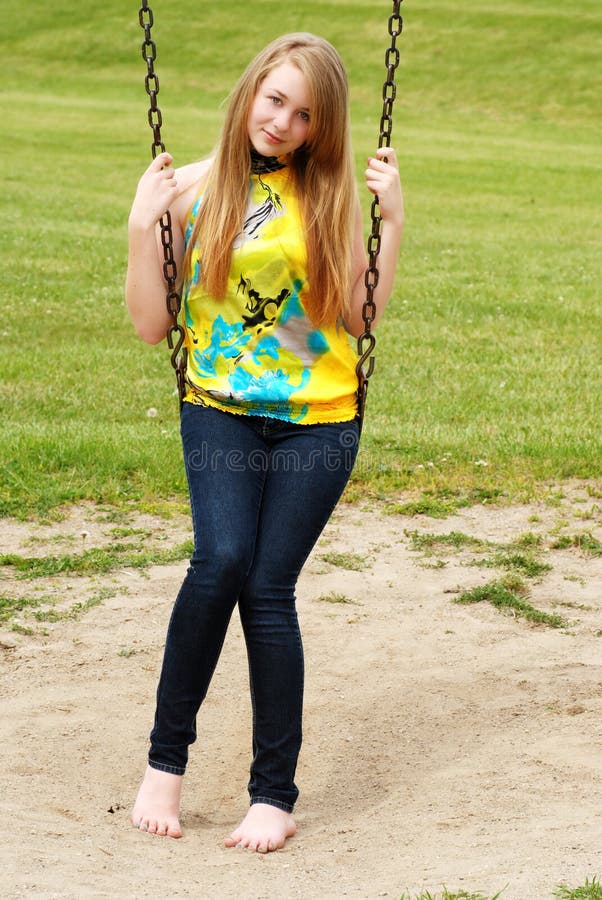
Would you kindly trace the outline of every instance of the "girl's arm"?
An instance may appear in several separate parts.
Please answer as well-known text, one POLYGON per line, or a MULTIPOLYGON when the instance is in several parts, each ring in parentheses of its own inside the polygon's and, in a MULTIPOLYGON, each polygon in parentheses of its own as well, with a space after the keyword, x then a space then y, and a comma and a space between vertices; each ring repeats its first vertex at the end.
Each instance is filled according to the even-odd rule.
MULTIPOLYGON (((160 342, 166 335, 171 319, 166 306, 166 284, 162 269, 163 254, 158 223, 163 214, 174 204, 178 195, 178 188, 174 170, 169 166, 173 158, 167 153, 161 153, 151 163, 140 179, 128 221, 128 262, 125 291, 126 302, 130 316, 138 334, 145 341, 152 344, 160 342)), ((181 228, 176 217, 172 213, 172 225, 176 266, 180 265, 183 255, 183 238, 181 228)))
POLYGON ((173 238, 173 256, 179 274, 185 252, 184 235, 185 217, 209 170, 210 160, 185 166, 177 170, 171 169, 172 156, 162 152, 154 159, 140 179, 128 222, 129 249, 125 293, 127 307, 138 334, 145 341, 152 344, 161 342, 173 320, 166 306, 167 283, 163 274, 163 251, 159 221, 166 211, 170 210, 173 238))
MULTIPOLYGON (((382 219, 380 252, 377 263, 379 278, 373 294, 376 312, 372 327, 376 325, 386 306, 393 287, 404 222, 404 206, 400 179, 395 150, 383 147, 377 151, 376 157, 368 160, 368 167, 365 172, 367 188, 374 194, 378 194, 380 214, 382 219), (383 161, 382 157, 387 157, 387 163, 383 161)), ((368 263, 364 242, 361 215, 358 204, 353 252, 354 266, 354 276, 350 308, 345 317, 346 328, 354 336, 359 336, 364 330, 362 310, 366 297, 365 274, 368 263)))

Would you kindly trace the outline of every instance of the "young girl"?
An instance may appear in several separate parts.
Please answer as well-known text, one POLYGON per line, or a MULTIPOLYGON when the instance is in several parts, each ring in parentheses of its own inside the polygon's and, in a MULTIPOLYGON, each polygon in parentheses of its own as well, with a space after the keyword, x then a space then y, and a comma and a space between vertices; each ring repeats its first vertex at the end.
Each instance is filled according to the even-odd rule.
MULTIPOLYGON (((141 177, 129 219, 129 256, 126 289, 127 306, 139 336, 151 344, 163 340, 171 321, 166 305, 158 222, 168 208, 172 218, 175 261, 181 274, 188 359, 188 391, 181 411, 181 429, 196 547, 174 607, 168 629, 147 768, 132 814, 133 826, 153 834, 180 837, 179 804, 189 745, 196 740, 196 717, 217 663, 233 608, 237 603, 247 647, 253 715, 253 754, 249 780, 250 810, 225 843, 264 852, 280 848, 296 829, 292 813, 298 793, 294 778, 301 741, 303 653, 295 606, 295 587, 299 572, 342 493, 354 463, 358 439, 354 337, 363 331, 364 275, 367 263, 350 144, 347 77, 340 57, 327 41, 303 32, 275 39, 253 60, 233 90, 219 146, 211 159, 172 170, 170 154, 160 153, 141 177)), ((366 184, 379 198, 382 226, 379 279, 373 298, 380 316, 392 289, 403 223, 403 201, 394 150, 386 149, 367 161, 366 184)))

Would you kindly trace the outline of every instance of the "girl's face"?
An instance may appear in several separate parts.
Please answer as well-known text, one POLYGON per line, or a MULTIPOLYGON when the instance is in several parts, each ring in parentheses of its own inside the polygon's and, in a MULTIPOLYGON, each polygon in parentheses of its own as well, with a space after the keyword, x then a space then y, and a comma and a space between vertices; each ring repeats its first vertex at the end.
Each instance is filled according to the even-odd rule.
POLYGON ((263 155, 280 157, 293 152, 305 142, 309 127, 310 115, 309 98, 305 76, 295 65, 285 62, 273 69, 260 85, 251 107, 247 124, 249 138, 255 150, 263 155))

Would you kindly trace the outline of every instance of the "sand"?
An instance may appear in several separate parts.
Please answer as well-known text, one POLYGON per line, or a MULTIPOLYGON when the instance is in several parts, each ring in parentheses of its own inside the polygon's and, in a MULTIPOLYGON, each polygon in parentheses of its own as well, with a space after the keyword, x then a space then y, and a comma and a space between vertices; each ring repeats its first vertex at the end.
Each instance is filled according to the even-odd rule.
MULTIPOLYGON (((579 548, 551 549, 555 537, 589 532, 600 538, 600 510, 583 485, 572 485, 556 502, 509 507, 472 506, 446 519, 390 515, 379 501, 339 506, 299 580, 298 605, 306 653, 305 739, 298 772, 297 834, 283 850, 266 856, 222 847, 224 838, 245 813, 250 744, 250 713, 244 643, 236 614, 199 723, 199 736, 184 783, 181 840, 152 837, 130 827, 128 814, 142 773, 167 620, 186 562, 140 570, 124 569, 102 576, 58 576, 25 583, 4 567, 2 595, 40 595, 74 617, 41 623, 25 612, 17 619, 30 633, 0 630, 1 691, 2 695, 0 893, 3 898, 107 898, 132 896, 218 898, 399 898, 403 891, 471 890, 512 900, 545 900, 561 881, 576 886, 602 870, 602 559, 579 548), (545 540, 538 556, 553 567, 531 586, 531 602, 539 609, 567 616, 565 629, 536 625, 486 604, 458 605, 458 592, 501 576, 501 571, 473 564, 484 555, 473 548, 439 550, 430 557, 412 547, 411 532, 446 534, 457 530, 502 545, 529 531, 545 540), (102 596, 102 603, 76 615, 77 605, 102 596)), ((82 505, 47 525, 3 520, 3 551, 42 556, 101 546, 115 539, 111 511, 82 505)), ((147 545, 166 548, 190 536, 185 514, 168 520, 133 514, 117 525, 145 530, 147 545)))

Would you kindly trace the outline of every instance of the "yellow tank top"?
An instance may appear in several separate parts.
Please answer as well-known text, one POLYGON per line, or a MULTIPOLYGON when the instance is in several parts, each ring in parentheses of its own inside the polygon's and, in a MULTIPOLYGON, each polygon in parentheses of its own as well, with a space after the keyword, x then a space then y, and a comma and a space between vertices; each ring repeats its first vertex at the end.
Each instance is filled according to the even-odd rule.
MULTIPOLYGON (((356 416, 356 353, 342 324, 316 328, 305 313, 304 302, 308 286, 305 236, 290 170, 286 168, 250 176, 249 199, 243 228, 235 240, 226 294, 223 300, 214 300, 201 286, 199 277, 201 264, 198 248, 194 249, 183 292, 184 321, 188 354, 188 402, 213 406, 233 413, 266 416, 303 424, 349 421, 356 416)), ((186 243, 190 238, 202 195, 193 206, 186 227, 186 243)))

